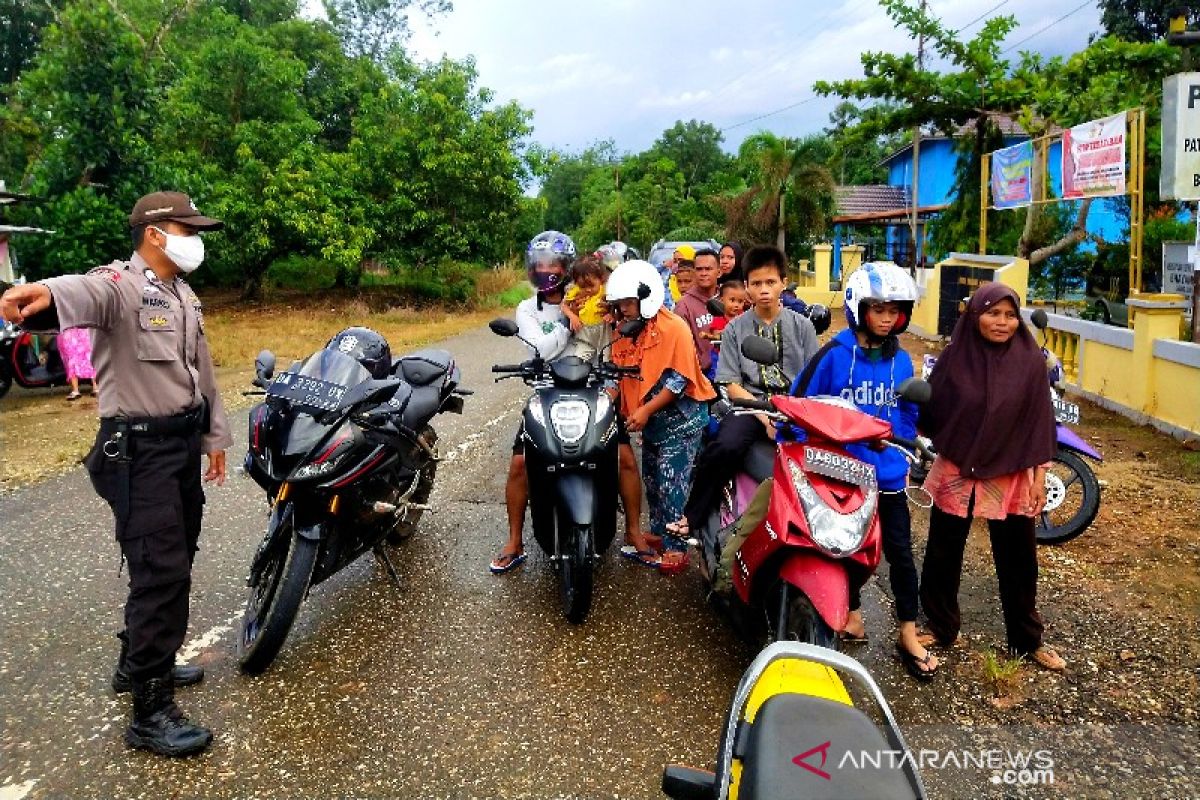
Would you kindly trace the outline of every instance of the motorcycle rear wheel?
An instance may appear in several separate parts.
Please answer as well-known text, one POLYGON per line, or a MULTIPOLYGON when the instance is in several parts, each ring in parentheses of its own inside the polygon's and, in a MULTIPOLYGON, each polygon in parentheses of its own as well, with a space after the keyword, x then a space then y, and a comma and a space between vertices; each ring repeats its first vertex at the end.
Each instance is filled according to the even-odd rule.
POLYGON ((262 573, 257 586, 251 588, 238 639, 237 652, 240 668, 247 674, 258 675, 267 669, 281 650, 308 589, 316 561, 318 542, 300 537, 292 532, 287 549, 276 552, 262 573))
POLYGON ((1076 454, 1065 450, 1059 450, 1052 461, 1046 475, 1047 507, 1035 520, 1035 531, 1038 544, 1061 544, 1077 537, 1087 529, 1096 517, 1100 504, 1100 489, 1099 482, 1089 464, 1076 454))
POLYGON ((589 612, 593 593, 595 564, 592 554, 592 530, 590 526, 573 528, 559 563, 561 597, 566 618, 571 624, 580 624, 584 622, 589 612))
MULTIPOLYGON (((409 500, 410 503, 423 505, 427 503, 433 489, 437 471, 438 462, 432 460, 421 469, 417 486, 409 500)), ((393 546, 399 545, 412 536, 415 531, 424 512, 419 510, 413 510, 408 512, 404 520, 396 524, 388 533, 385 538, 386 543, 393 546)), ((427 425, 420 434, 431 448, 436 446, 437 435, 434 429, 427 425)))

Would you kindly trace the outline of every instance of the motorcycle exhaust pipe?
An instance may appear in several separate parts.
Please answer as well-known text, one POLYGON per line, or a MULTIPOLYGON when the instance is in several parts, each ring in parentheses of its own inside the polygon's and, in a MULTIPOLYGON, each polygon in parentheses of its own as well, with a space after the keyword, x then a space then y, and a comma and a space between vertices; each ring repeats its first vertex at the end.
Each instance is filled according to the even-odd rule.
POLYGON ((396 514, 402 511, 410 511, 435 512, 435 509, 426 504, 410 503, 405 503, 402 507, 395 504, 382 501, 375 501, 372 505, 372 511, 377 514, 396 514))

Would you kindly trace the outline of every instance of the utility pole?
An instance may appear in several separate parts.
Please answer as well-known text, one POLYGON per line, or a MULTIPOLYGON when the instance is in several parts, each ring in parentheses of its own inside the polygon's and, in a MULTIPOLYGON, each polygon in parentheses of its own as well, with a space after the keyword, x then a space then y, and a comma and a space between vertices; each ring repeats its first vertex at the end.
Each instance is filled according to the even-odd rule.
POLYGON ((616 237, 617 241, 623 241, 621 219, 621 205, 620 182, 620 165, 618 164, 615 170, 616 207, 616 237))
MULTIPOLYGON (((912 197, 912 204, 910 224, 910 229, 913 245, 913 252, 912 256, 914 269, 922 267, 922 244, 919 232, 919 165, 921 132, 919 123, 913 128, 913 165, 911 189, 912 197)), ((925 37, 923 30, 918 37, 917 62, 918 73, 923 71, 923 62, 925 37)), ((927 0, 921 0, 921 14, 924 19, 927 7, 927 0)))

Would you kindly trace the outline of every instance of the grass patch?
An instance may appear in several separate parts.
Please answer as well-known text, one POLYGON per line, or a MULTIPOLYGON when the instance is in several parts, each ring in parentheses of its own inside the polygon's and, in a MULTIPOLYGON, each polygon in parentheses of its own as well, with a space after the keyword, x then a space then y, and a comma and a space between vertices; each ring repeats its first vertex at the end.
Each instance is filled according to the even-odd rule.
POLYGON ((994 650, 989 650, 983 654, 982 670, 984 683, 991 689, 995 697, 1013 697, 1019 694, 1020 684, 1020 675, 1023 659, 1019 658, 1005 658, 998 656, 994 650))
MULTIPOLYGON (((522 269, 484 271, 472 297, 464 303, 415 305, 412 298, 395 292, 326 291, 319 293, 272 291, 273 300, 258 305, 239 302, 236 291, 205 293, 205 325, 223 399, 235 428, 241 425, 236 413, 258 399, 241 395, 253 376, 253 362, 260 349, 273 350, 282 368, 322 347, 334 333, 351 325, 365 325, 382 333, 387 339, 396 356, 487 323, 503 305, 510 311, 517 302, 507 303, 506 298, 526 285, 522 269)), ((7 491, 74 467, 88 453, 97 430, 97 404, 89 395, 71 404, 64 400, 68 388, 27 391, 16 388, 0 401, 0 453, 0 491, 7 491)), ((230 454, 230 465, 238 463, 240 454, 230 454)))

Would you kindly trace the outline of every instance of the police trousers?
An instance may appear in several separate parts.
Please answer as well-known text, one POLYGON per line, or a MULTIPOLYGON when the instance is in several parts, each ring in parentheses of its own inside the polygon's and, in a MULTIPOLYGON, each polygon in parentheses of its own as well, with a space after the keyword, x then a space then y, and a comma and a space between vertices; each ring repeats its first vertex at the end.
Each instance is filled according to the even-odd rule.
POLYGON ((175 656, 183 642, 188 622, 191 568, 197 549, 205 498, 202 487, 200 433, 196 432, 180 435, 127 437, 120 453, 103 430, 84 462, 97 494, 108 503, 114 514, 116 538, 128 568, 129 591, 124 614, 129 647, 125 667, 135 682, 164 675, 173 667, 175 656))

